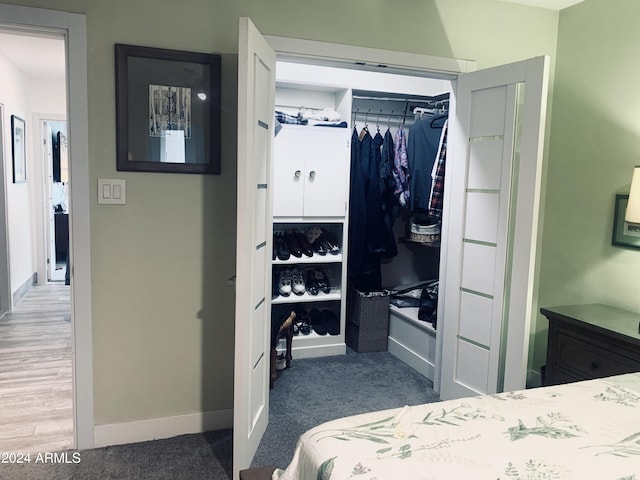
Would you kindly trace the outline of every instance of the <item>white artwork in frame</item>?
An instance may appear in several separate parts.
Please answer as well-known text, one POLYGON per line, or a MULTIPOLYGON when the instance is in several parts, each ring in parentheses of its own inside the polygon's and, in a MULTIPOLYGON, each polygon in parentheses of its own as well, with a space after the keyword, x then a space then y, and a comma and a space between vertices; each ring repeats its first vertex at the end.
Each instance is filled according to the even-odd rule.
POLYGON ((155 85, 149 84, 149 135, 152 137, 163 137, 167 135, 167 132, 183 132, 182 138, 188 139, 191 138, 191 88, 170 86, 155 85))

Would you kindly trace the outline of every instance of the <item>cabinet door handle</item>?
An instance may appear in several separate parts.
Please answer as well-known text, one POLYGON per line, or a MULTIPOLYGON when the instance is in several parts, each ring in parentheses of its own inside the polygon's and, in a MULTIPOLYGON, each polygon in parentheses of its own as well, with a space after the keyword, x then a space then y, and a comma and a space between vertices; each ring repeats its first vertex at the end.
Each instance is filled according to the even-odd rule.
POLYGON ((592 361, 591 368, 595 370, 596 369, 598 369, 600 365, 599 364, 599 363, 594 361, 593 363, 592 361))
POLYGON ((314 179, 316 175, 316 172, 312 170, 311 172, 310 170, 309 177, 310 179, 314 179))
POLYGON ((302 172, 300 170, 296 170, 294 174, 295 177, 298 178, 301 176, 302 172))

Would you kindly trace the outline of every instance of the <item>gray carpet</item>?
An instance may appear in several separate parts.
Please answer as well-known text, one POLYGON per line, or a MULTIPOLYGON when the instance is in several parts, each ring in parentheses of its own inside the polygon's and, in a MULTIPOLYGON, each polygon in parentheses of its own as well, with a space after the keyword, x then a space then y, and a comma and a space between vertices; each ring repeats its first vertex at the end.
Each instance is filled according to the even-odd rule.
POLYGON ((150 480, 226 480, 232 477, 232 430, 224 430, 202 434, 184 435, 168 439, 102 448, 78 452, 67 452, 67 463, 45 464, 35 462, 35 455, 31 455, 31 463, 19 465, 0 464, 0 479, 5 480, 150 480), (74 453, 79 456, 80 462, 74 464, 74 453))
MULTIPOLYGON (((290 462, 298 436, 311 427, 338 417, 413 404, 432 402, 438 400, 431 383, 405 364, 386 352, 361 354, 351 353, 347 355, 314 359, 294 360, 291 368, 282 372, 270 394, 270 421, 252 466, 274 465, 283 468, 290 462)), ((184 480, 226 480, 231 478, 232 454, 232 430, 224 430, 205 434, 185 435, 162 440, 102 448, 79 452, 80 463, 36 464, 32 455, 32 463, 19 465, 0 464, 0 479, 5 480, 184 480)), ((68 462, 74 462, 76 452, 67 452, 68 462)))
POLYGON ((251 466, 273 465, 284 469, 291 460, 298 437, 307 430, 321 423, 341 417, 373 411, 438 401, 439 397, 432 389, 432 383, 413 369, 387 352, 357 354, 350 350, 350 354, 315 359, 293 360, 291 368, 282 372, 270 393, 270 411, 269 424, 251 466))

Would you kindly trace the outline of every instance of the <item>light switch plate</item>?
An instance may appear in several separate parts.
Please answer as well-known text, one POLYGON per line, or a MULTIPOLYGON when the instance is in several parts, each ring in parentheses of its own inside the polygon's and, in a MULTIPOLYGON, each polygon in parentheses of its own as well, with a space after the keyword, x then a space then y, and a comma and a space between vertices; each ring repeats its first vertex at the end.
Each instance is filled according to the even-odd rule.
POLYGON ((98 179, 98 204, 126 204, 126 196, 125 179, 98 179))

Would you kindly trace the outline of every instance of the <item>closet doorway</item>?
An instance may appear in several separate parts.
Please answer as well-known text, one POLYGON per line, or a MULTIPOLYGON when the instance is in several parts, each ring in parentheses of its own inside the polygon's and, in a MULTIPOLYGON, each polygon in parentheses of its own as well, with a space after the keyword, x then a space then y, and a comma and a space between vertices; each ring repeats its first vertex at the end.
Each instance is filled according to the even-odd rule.
POLYGON ((493 391, 524 383, 528 342, 528 324, 531 314, 531 291, 540 181, 548 60, 544 57, 465 75, 472 67, 469 62, 276 37, 263 38, 248 19, 241 19, 239 75, 238 218, 255 218, 254 226, 238 228, 237 273, 236 324, 234 427, 234 472, 248 466, 268 420, 268 339, 270 283, 264 276, 270 270, 271 222, 272 202, 268 188, 273 169, 268 129, 273 120, 276 58, 301 63, 318 64, 410 74, 417 77, 443 78, 457 81, 451 97, 450 138, 448 162, 452 166, 445 179, 445 208, 443 213, 440 279, 442 299, 439 303, 435 385, 443 397, 460 396, 461 391, 493 391), (475 332, 465 323, 470 306, 482 304, 483 319, 497 335, 491 335, 489 347, 474 339, 475 332), (508 356, 516 371, 507 372, 503 366, 508 356), (482 218, 481 228, 475 229, 474 219, 482 218), (477 216, 477 206, 487 218, 477 216), (493 232, 494 238, 485 237, 488 231, 493 232))

